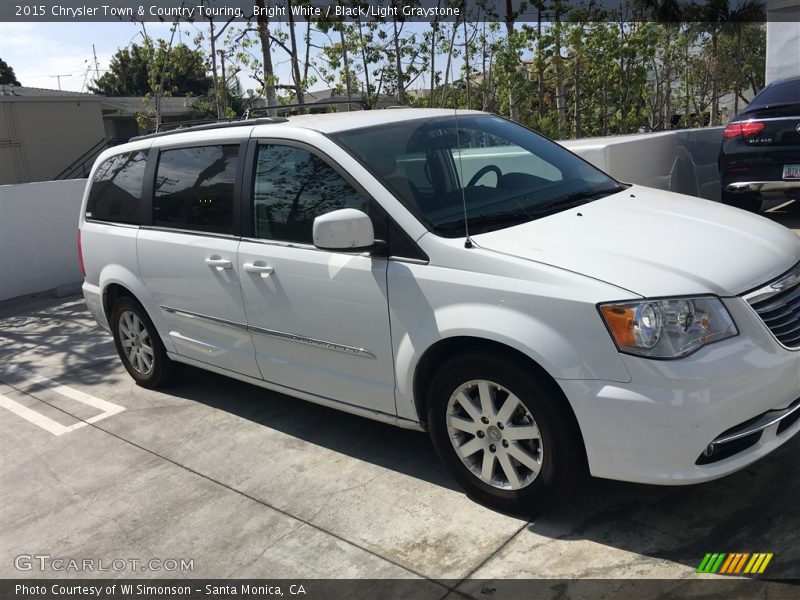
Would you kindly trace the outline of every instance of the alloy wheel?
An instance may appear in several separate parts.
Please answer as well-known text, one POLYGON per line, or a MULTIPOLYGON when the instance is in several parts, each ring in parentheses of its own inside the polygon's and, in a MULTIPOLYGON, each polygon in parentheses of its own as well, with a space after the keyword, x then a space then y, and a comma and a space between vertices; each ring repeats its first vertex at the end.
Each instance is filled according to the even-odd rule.
POLYGON ((131 366, 140 374, 147 375, 152 371, 155 363, 155 355, 151 338, 143 321, 134 312, 125 310, 121 313, 119 319, 119 333, 121 346, 131 366))
POLYGON ((544 452, 541 434, 532 414, 520 399, 503 386, 487 380, 473 380, 462 384, 451 396, 448 403, 446 417, 448 436, 456 453, 465 467, 486 484, 502 490, 519 490, 531 484, 541 471, 544 452))

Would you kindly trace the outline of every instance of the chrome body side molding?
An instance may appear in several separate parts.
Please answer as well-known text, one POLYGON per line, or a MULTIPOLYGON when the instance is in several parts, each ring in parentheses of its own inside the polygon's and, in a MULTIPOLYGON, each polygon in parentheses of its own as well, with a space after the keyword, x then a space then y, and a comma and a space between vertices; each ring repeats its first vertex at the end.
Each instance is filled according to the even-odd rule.
POLYGON ((361 357, 376 359, 376 355, 366 349, 308 337, 259 327, 249 326, 243 323, 239 323, 211 316, 161 305, 162 310, 185 317, 202 319, 240 329, 245 329, 251 332, 297 343, 361 357))

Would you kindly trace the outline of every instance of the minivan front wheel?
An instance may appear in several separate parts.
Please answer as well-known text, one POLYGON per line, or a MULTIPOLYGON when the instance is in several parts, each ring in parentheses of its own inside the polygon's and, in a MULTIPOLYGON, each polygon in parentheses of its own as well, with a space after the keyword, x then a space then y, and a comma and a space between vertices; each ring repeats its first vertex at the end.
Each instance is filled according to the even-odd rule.
POLYGON ((167 357, 165 348, 153 324, 139 303, 127 296, 122 296, 113 306, 111 319, 113 335, 117 351, 124 366, 133 379, 140 385, 147 388, 156 388, 165 384, 173 377, 177 365, 167 357))
POLYGON ((438 454, 470 496, 478 502, 505 512, 534 516, 574 489, 584 478, 586 471, 583 443, 573 416, 551 383, 522 365, 498 357, 476 355, 459 357, 446 363, 434 377, 429 388, 428 421, 431 435, 438 454))

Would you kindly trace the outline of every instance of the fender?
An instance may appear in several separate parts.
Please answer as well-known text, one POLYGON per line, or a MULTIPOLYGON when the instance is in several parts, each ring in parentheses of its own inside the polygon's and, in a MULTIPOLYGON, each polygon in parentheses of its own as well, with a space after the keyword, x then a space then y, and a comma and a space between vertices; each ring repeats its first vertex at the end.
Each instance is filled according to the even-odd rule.
POLYGON ((102 292, 104 301, 108 287, 113 284, 117 284, 129 290, 144 308, 157 330, 165 347, 168 352, 175 352, 175 348, 169 335, 167 326, 162 317, 161 311, 152 298, 151 294, 144 285, 130 270, 119 264, 109 264, 102 268, 99 276, 100 288, 102 292))
MULTIPOLYGON (((466 336, 499 343, 518 351, 538 364, 554 379, 594 380, 601 379, 629 383, 630 375, 613 347, 610 337, 600 353, 587 352, 586 344, 595 345, 605 337, 594 335, 567 337, 543 320, 515 309, 496 305, 470 304, 454 304, 435 310, 433 317, 437 327, 420 327, 412 333, 405 331, 394 341, 395 351, 396 398, 398 416, 410 419, 424 419, 424 415, 418 415, 414 399, 414 377, 421 358, 436 343, 448 338, 466 336), (601 360, 590 360, 593 355, 601 360)), ((598 327, 602 326, 598 318, 598 327)))

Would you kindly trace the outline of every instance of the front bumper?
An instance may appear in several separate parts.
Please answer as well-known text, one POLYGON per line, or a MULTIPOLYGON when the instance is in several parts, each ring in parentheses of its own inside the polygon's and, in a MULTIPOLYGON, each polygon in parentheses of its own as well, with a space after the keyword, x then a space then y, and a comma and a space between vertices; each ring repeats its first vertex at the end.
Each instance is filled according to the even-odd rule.
POLYGON ((626 355, 622 358, 631 375, 631 383, 578 380, 558 380, 572 406, 583 434, 590 470, 593 476, 644 483, 676 485, 712 480, 744 468, 773 451, 800 431, 800 419, 794 419, 787 413, 779 420, 780 411, 792 408, 800 397, 800 352, 782 348, 749 305, 741 297, 723 299, 741 335, 708 346, 686 358, 672 361, 650 360, 626 355), (712 444, 742 432, 748 432, 747 444, 727 447, 735 452, 719 454, 710 461, 701 459, 712 444))

